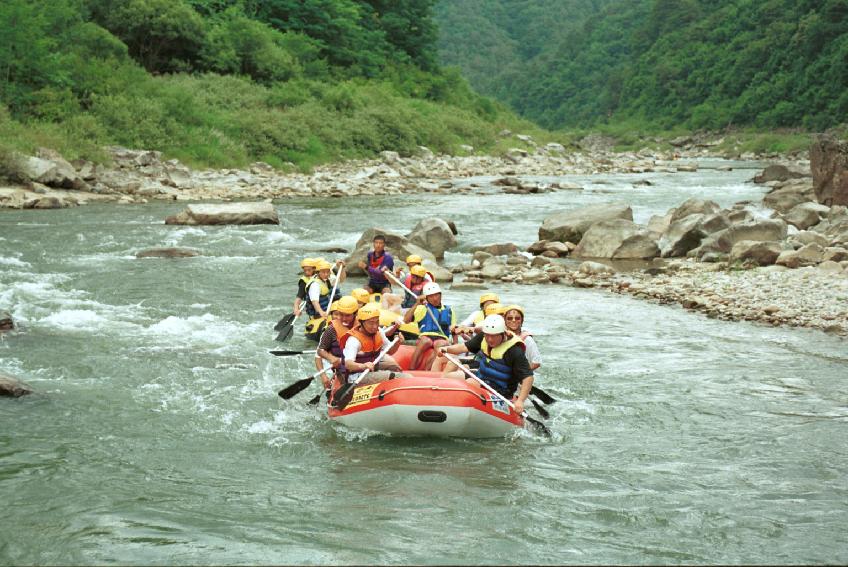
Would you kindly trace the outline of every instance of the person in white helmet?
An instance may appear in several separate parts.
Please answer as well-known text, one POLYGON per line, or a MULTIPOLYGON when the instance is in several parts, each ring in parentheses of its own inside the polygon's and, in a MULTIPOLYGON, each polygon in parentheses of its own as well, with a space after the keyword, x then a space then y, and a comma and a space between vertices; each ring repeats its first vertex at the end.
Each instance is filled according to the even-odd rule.
POLYGON ((451 307, 442 303, 442 293, 438 283, 430 282, 425 285, 422 292, 418 297, 414 309, 409 309, 404 316, 404 323, 417 322, 419 329, 419 335, 411 361, 411 370, 429 370, 435 358, 433 349, 440 346, 450 344, 451 338, 456 325, 455 316, 451 307))
MULTIPOLYGON (((506 399, 516 396, 513 401, 516 411, 520 413, 524 411, 524 405, 533 385, 533 372, 525 355, 523 342, 519 336, 514 336, 508 333, 504 318, 500 315, 488 315, 483 322, 483 331, 463 344, 447 345, 440 346, 436 350, 437 355, 441 356, 446 352, 451 354, 474 353, 479 363, 479 368, 474 373, 506 399)), ((465 374, 450 363, 442 374, 447 378, 464 378, 465 374)))

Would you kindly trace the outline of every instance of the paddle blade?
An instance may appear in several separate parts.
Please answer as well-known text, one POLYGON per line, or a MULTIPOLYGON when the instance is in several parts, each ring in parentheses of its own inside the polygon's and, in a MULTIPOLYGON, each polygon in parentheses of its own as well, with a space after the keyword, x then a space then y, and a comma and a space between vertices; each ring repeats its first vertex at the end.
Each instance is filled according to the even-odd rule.
POLYGON ((548 438, 552 438, 552 434, 548 428, 541 422, 532 418, 525 413, 524 416, 525 418, 531 425, 536 432, 541 434, 548 438))
POLYGON ((546 419, 550 417, 550 416, 549 412, 534 399, 530 399, 531 402, 534 407, 542 417, 546 419))
POLYGON ((289 325, 285 327, 280 331, 275 340, 281 342, 288 340, 293 334, 294 329, 293 324, 289 324, 289 325))
POLYGON ((317 405, 319 402, 321 397, 321 393, 319 393, 319 394, 310 399, 308 402, 309 405, 317 405))
POLYGON ((279 357, 292 356, 306 354, 306 352, 298 350, 272 350, 268 353, 279 357))
POLYGON ((314 380, 314 377, 310 377, 296 381, 285 388, 281 389, 278 393, 279 396, 284 399, 289 399, 291 398, 308 387, 310 383, 314 380))
POLYGON ((291 313, 284 316, 274 327, 274 331, 280 331, 286 326, 292 323, 295 317, 294 313, 291 313))
POLYGON ((351 400, 353 396, 354 384, 352 383, 347 383, 337 390, 334 396, 332 404, 336 409, 343 410, 351 400))
POLYGON ((556 399, 552 397, 540 388, 533 386, 531 389, 531 393, 539 398, 542 402, 546 404, 550 404, 555 403, 556 399))

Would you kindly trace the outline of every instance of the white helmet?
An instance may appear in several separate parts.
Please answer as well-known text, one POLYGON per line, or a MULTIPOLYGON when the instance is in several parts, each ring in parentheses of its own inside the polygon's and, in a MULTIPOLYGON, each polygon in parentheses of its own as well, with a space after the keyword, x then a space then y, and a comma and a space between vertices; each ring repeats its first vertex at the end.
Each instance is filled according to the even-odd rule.
POLYGON ((500 315, 496 314, 492 314, 485 318, 482 324, 482 330, 484 334, 496 335, 497 334, 502 334, 506 332, 506 327, 504 318, 500 315))
POLYGON ((422 292, 424 296, 430 296, 430 295, 442 293, 440 287, 437 283, 433 282, 428 282, 424 287, 422 292))

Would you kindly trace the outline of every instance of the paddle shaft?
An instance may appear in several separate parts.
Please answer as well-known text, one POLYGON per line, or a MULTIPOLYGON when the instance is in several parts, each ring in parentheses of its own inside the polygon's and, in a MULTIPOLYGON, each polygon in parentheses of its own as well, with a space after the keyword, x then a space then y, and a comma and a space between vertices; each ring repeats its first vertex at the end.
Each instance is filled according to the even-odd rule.
MULTIPOLYGON (((396 338, 389 343, 380 353, 373 362, 374 366, 376 367, 386 354, 395 344, 399 340, 396 338)), ((352 387, 357 385, 365 376, 371 372, 370 370, 366 370, 361 373, 351 385, 352 387)))
MULTIPOLYGON (((389 271, 384 272, 393 280, 403 289, 417 300, 418 300, 419 296, 417 295, 408 288, 396 277, 389 271)), ((437 329, 442 329, 438 321, 428 307, 424 305, 426 311, 436 325, 437 329)), ((441 336, 450 342, 450 338, 442 334, 441 336)))

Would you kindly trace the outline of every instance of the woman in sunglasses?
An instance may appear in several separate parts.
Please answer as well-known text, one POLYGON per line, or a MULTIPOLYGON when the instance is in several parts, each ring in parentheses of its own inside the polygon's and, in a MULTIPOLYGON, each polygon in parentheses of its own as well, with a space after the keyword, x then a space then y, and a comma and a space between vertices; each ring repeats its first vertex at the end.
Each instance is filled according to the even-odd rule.
POLYGON ((540 352, 536 343, 531 333, 522 329, 524 318, 524 313, 523 308, 517 305, 507 305, 503 310, 503 314, 506 324, 507 330, 524 341, 525 349, 525 355, 530 365, 531 371, 540 367, 542 362, 540 352))

